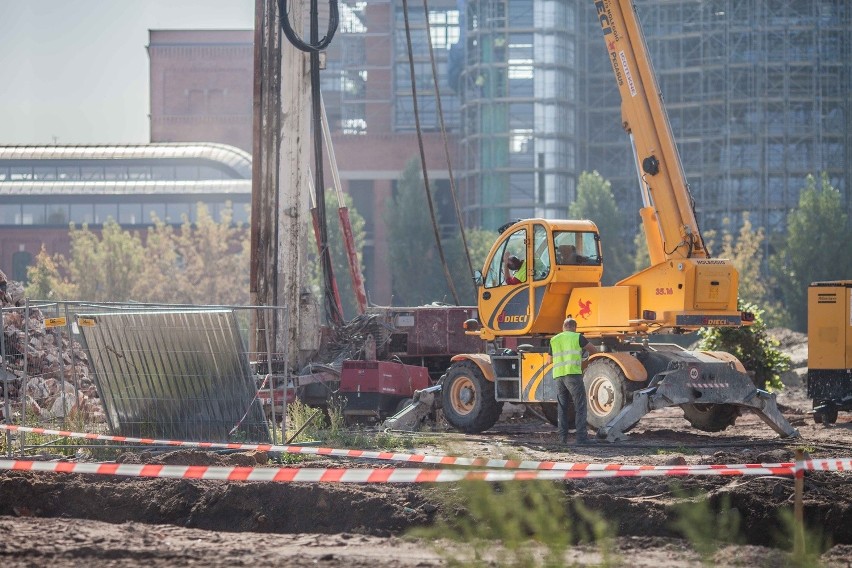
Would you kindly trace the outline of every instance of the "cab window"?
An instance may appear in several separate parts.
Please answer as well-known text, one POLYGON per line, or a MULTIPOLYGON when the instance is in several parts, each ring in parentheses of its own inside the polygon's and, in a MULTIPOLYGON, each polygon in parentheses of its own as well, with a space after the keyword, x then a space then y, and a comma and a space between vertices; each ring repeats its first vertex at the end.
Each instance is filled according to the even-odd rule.
POLYGON ((534 238, 533 249, 534 253, 533 257, 534 261, 534 280, 544 280, 548 275, 552 264, 550 258, 547 235, 547 231, 544 226, 536 224, 534 227, 534 238))
POLYGON ((525 261, 526 253, 526 229, 520 229, 511 234, 499 247, 492 258, 487 271, 484 284, 485 288, 491 288, 508 284, 505 276, 516 274, 523 271, 525 273, 526 265, 525 261), (517 257, 521 261, 522 265, 521 270, 515 271, 507 271, 505 261, 511 256, 517 257))
POLYGON ((556 231, 554 235, 554 247, 557 265, 599 265, 601 261, 599 251, 599 237, 595 232, 565 231, 556 231))

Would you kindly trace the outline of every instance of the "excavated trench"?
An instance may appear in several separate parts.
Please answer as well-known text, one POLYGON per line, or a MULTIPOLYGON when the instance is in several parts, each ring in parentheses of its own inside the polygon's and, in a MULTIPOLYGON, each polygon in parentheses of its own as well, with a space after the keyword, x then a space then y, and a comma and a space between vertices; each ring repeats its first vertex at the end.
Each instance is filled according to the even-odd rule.
MULTIPOLYGON (((446 485, 258 483, 254 482, 230 483, 211 481, 105 477, 92 475, 1 472, 0 477, 0 515, 24 517, 62 517, 119 523, 134 522, 156 525, 165 524, 216 531, 290 534, 305 533, 349 533, 384 537, 404 534, 410 528, 432 524, 441 518, 466 514, 463 503, 446 501, 446 485)), ((660 537, 681 537, 672 526, 678 515, 676 505, 688 496, 707 496, 714 516, 735 515, 738 519, 743 544, 785 547, 780 511, 792 508, 793 479, 777 478, 702 478, 670 479, 649 478, 571 481, 563 484, 567 500, 580 499, 585 507, 603 516, 619 536, 660 537)), ((852 486, 843 478, 827 473, 811 473, 806 479, 805 517, 807 525, 818 530, 834 544, 852 544, 852 486)), ((162 456, 156 462, 177 465, 246 465, 255 459, 244 455, 221 456, 196 452, 176 452, 162 456)), ((338 463, 311 462, 310 467, 335 467, 338 463)))

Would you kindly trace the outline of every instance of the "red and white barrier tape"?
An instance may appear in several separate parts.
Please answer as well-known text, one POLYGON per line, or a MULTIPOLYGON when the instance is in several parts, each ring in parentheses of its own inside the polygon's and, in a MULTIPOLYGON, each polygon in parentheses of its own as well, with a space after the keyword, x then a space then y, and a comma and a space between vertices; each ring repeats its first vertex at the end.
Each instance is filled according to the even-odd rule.
POLYGON ((816 459, 806 460, 802 462, 802 468, 809 471, 852 471, 852 459, 845 459, 816 459))
POLYGON ((688 466, 692 471, 700 470, 734 470, 758 468, 789 468, 793 466, 792 462, 765 464, 709 464, 685 466, 646 465, 567 462, 474 458, 374 451, 285 445, 200 442, 165 440, 73 432, 21 426, 0 424, 0 429, 48 435, 150 445, 207 449, 216 449, 272 451, 302 454, 427 464, 446 465, 492 469, 548 470, 561 471, 659 471, 678 470, 688 466))
MULTIPOLYGON (((490 470, 471 471, 442 469, 397 468, 367 469, 232 467, 54 462, 15 460, 0 460, 0 469, 8 470, 146 477, 235 481, 359 483, 435 483, 468 480, 500 481, 523 480, 559 480, 628 477, 678 477, 694 475, 731 476, 759 475, 794 476, 797 467, 772 467, 697 469, 685 466, 667 470, 651 469, 640 470, 534 471, 490 470)), ((814 460, 801 463, 805 469, 817 469, 825 471, 852 471, 852 459, 839 460, 814 460)))

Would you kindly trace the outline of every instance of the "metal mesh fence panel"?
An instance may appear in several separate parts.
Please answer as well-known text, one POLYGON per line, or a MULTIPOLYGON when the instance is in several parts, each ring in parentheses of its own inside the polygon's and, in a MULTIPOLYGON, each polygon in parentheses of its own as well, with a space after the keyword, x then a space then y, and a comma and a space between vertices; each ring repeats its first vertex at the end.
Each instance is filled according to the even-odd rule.
MULTIPOLYGON (((119 435, 198 441, 235 441, 264 442, 276 437, 276 429, 284 407, 282 384, 268 370, 267 361, 286 362, 286 355, 265 344, 274 334, 263 326, 283 312, 283 308, 231 306, 174 306, 127 304, 97 304, 74 302, 28 303, 24 306, 2 308, 4 332, 0 341, 0 391, 0 417, 4 423, 119 435), (249 349, 257 337, 260 348, 249 349)), ((67 440, 19 433, 14 442, 8 431, 2 438, 5 454, 17 449, 22 453, 68 451, 67 440)), ((80 440, 70 449, 79 448, 80 440)))

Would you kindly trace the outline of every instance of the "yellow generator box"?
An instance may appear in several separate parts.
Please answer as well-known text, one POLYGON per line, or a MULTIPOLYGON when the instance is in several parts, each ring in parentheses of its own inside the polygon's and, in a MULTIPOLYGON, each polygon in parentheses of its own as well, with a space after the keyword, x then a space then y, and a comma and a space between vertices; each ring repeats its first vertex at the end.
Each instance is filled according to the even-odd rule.
POLYGON ((852 369, 852 280, 848 281, 816 282, 810 285, 808 291, 808 370, 829 370, 852 369))

